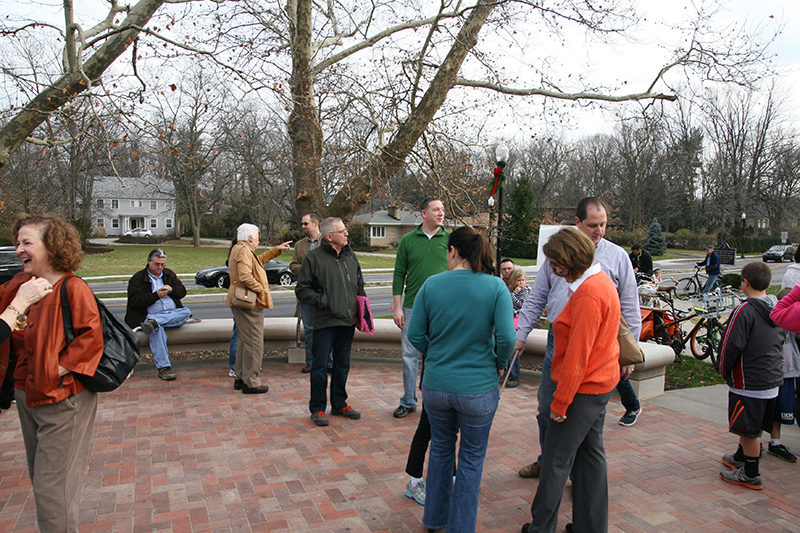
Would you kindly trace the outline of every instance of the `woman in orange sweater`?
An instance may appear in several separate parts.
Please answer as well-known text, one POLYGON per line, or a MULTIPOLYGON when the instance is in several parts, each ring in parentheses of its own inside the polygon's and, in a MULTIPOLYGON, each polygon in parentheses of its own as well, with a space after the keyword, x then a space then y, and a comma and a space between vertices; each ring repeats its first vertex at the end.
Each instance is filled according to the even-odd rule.
POLYGON ((603 428, 607 402, 619 379, 619 347, 617 339, 620 322, 620 301, 614 284, 594 261, 594 246, 590 239, 576 228, 564 228, 550 238, 543 248, 555 273, 568 283, 570 298, 553 325, 555 341, 552 375, 556 388, 550 410, 553 424, 549 424, 542 452, 540 482, 531 508, 533 522, 522 527, 522 533, 556 531, 559 507, 566 482, 572 473, 573 519, 575 531, 605 532, 608 528, 608 501, 607 468, 603 443, 603 428))

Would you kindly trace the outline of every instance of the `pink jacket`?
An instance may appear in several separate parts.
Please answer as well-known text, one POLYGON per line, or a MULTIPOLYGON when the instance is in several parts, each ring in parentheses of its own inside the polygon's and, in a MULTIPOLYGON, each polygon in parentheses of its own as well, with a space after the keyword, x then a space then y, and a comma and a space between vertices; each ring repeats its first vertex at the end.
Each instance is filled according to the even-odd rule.
POLYGON ((791 292, 778 302, 770 313, 770 318, 783 329, 796 333, 800 333, 800 285, 796 285, 791 292))

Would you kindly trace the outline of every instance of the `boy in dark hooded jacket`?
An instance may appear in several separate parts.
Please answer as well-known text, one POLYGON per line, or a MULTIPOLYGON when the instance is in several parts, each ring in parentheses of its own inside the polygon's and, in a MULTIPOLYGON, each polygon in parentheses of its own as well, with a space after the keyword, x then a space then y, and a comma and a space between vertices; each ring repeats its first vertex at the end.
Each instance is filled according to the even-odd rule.
POLYGON ((744 266, 742 270, 742 289, 749 298, 736 308, 731 315, 720 345, 719 372, 729 385, 729 432, 739 435, 739 446, 735 454, 725 454, 721 461, 732 470, 720 472, 723 480, 760 491, 763 487, 759 471, 760 441, 761 431, 772 431, 776 398, 783 379, 783 363, 782 348, 785 332, 770 319, 769 314, 777 301, 775 297, 765 293, 771 282, 771 270, 766 264, 753 262, 744 266))

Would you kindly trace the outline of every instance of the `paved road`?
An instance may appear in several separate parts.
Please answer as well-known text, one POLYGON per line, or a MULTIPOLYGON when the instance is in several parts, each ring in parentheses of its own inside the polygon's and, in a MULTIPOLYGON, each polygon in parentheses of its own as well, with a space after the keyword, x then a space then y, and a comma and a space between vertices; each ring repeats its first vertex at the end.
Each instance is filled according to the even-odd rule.
MULTIPOLYGON (((365 282, 370 283, 386 283, 387 285, 367 288, 375 317, 392 316, 391 272, 365 272, 365 282)), ((192 310, 194 316, 201 319, 228 318, 232 316, 228 307, 224 301, 224 294, 209 294, 205 295, 190 295, 183 303, 192 310)), ((282 317, 294 316, 296 301, 292 290, 274 290, 272 294, 275 308, 265 311, 265 316, 282 317)), ((673 277, 677 279, 693 272, 692 263, 688 261, 670 260, 655 262, 662 270, 662 276, 666 278, 673 277)), ((127 281, 88 281, 95 293, 107 293, 111 292, 126 293, 127 281)), ((780 284, 789 263, 768 263, 773 270, 773 284, 780 284)), ((123 317, 125 312, 125 298, 118 298, 105 301, 116 315, 123 317)), ((759 259, 737 260, 736 266, 726 266, 725 270, 730 272, 737 271, 747 262, 760 261, 759 259)), ((187 289, 201 288, 194 283, 192 275, 180 276, 187 289)), ((523 268, 529 275, 529 282, 532 285, 537 266, 523 268)))
MULTIPOLYGON (((225 303, 225 294, 209 294, 207 295, 189 295, 183 302, 185 306, 191 309, 193 316, 201 319, 224 318, 233 318, 230 309, 225 303)), ((272 295, 274 305, 273 309, 265 310, 265 317, 289 317, 294 316, 296 303, 293 290, 273 290, 272 295)), ((367 293, 369 297, 374 316, 379 317, 391 316, 392 295, 390 286, 382 286, 380 287, 367 287, 367 293)), ((126 303, 124 298, 103 300, 111 311, 120 318, 124 318, 126 303)))

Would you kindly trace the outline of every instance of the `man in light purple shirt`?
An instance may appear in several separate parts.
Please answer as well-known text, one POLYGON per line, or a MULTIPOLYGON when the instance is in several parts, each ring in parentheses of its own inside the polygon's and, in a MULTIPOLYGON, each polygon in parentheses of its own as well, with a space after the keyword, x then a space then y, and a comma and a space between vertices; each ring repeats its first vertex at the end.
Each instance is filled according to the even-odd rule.
MULTIPOLYGON (((607 208, 602 200, 594 197, 586 197, 579 202, 576 212, 575 225, 595 243, 595 254, 594 263, 599 263, 603 271, 611 278, 618 290, 621 303, 621 310, 634 336, 638 339, 641 331, 641 318, 635 273, 625 250, 603 238, 606 230, 607 220, 607 208)), ((550 267, 549 258, 545 260, 538 270, 532 292, 520 312, 515 350, 521 353, 525 346, 525 341, 547 305, 548 314, 547 319, 552 324, 566 304, 569 297, 567 281, 555 274, 550 267)), ((551 327, 547 339, 547 344, 538 394, 538 416, 540 449, 543 447, 555 385, 551 377, 551 368, 553 357, 553 335, 551 327)), ((621 425, 632 426, 641 412, 641 407, 628 380, 634 366, 627 366, 621 369, 621 377, 617 389, 626 412, 620 420, 621 425)), ((539 477, 541 454, 537 461, 522 468, 519 472, 520 477, 533 478, 539 477)))

